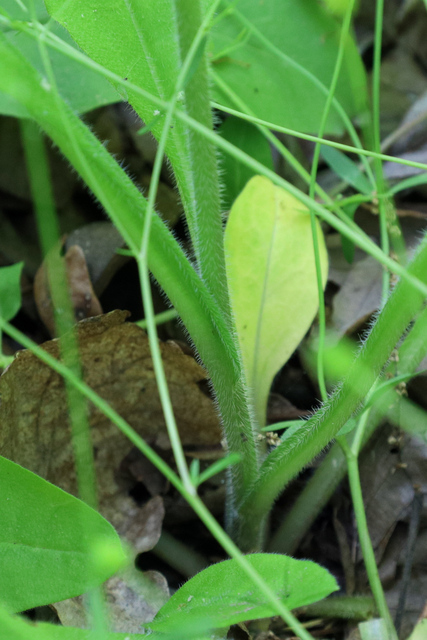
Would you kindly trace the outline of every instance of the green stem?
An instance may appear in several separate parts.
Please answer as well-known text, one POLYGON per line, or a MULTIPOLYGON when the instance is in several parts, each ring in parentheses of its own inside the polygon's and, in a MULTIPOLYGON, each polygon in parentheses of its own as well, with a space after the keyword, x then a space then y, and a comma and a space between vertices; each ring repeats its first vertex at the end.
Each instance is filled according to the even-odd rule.
MULTIPOLYGON (((189 20, 181 18, 181 38, 186 43, 181 46, 188 51, 176 83, 174 95, 168 107, 155 159, 150 186, 141 247, 137 257, 147 322, 148 333, 158 387, 170 439, 175 458, 181 477, 188 492, 194 493, 195 489, 191 481, 174 416, 159 348, 155 326, 147 263, 147 258, 155 198, 168 136, 177 101, 185 82, 191 64, 217 3, 214 2, 199 28, 197 19, 188 32, 189 20), (198 29, 194 35, 193 31, 197 24, 198 29)), ((194 181, 194 199, 202 211, 196 216, 188 215, 193 228, 193 233, 206 254, 206 264, 200 263, 200 269, 206 268, 216 283, 217 298, 222 309, 228 311, 228 298, 226 284, 221 220, 219 214, 219 203, 215 204, 215 198, 210 202, 211 212, 204 200, 209 192, 209 179, 200 172, 200 167, 207 166, 212 181, 217 173, 215 155, 211 158, 215 164, 206 163, 206 149, 215 149, 210 145, 204 145, 205 149, 200 152, 198 167, 193 166, 193 177, 188 182, 194 181), (221 247, 219 253, 215 248, 215 220, 219 223, 221 247)), ((257 468, 250 465, 257 460, 257 443, 255 430, 251 422, 251 414, 247 411, 243 419, 249 427, 246 431, 251 438, 247 445, 247 450, 252 449, 253 455, 249 455, 236 471, 229 476, 232 482, 230 493, 239 495, 239 485, 246 486, 256 474, 257 468)), ((189 92, 190 111, 201 120, 207 120, 203 113, 207 110, 211 120, 209 99, 202 101, 196 96, 194 87, 190 91, 194 78, 203 85, 203 75, 196 70, 186 88, 186 96, 189 92), (198 106, 201 101, 202 111, 198 106)), ((224 409, 224 403, 229 408, 230 399, 227 392, 219 386, 217 397, 225 426, 227 441, 231 438, 232 422, 224 409)), ((200 140, 193 136, 194 149, 190 155, 195 163, 200 140)), ((181 0, 180 12, 184 14, 185 0, 181 0)), ((195 18, 194 5, 191 14, 195 18)), ((205 258, 200 254, 199 259, 205 258)), ((214 387, 216 381, 213 376, 214 387)))
MULTIPOLYGON (((375 31, 374 44, 374 58, 372 78, 372 111, 373 145, 376 152, 380 151, 380 84, 382 44, 382 35, 383 13, 384 4, 383 0, 376 0, 376 7, 375 31)), ((379 215, 380 229, 381 247, 385 254, 389 255, 389 243, 387 217, 387 207, 382 197, 379 201, 379 215)), ((374 159, 374 163, 376 175, 377 188, 379 195, 385 194, 386 188, 382 166, 382 162, 378 159, 374 159)), ((382 304, 383 306, 389 294, 390 280, 390 273, 385 269, 383 269, 382 280, 382 304)))
POLYGON ((375 603, 372 597, 368 596, 335 596, 334 596, 297 609, 296 614, 303 615, 312 618, 324 617, 333 618, 340 618, 350 620, 365 620, 371 618, 376 612, 375 603))
MULTIPOLYGON (((47 269, 57 332, 60 338, 60 351, 65 364, 72 369, 77 377, 82 377, 77 340, 71 329, 75 323, 69 292, 64 262, 59 255, 60 233, 52 194, 48 163, 44 143, 39 129, 33 121, 24 118, 21 122, 21 131, 30 182, 35 208, 38 230, 47 269)), ((86 401, 78 394, 73 386, 65 385, 70 411, 70 421, 79 493, 80 497, 93 508, 97 509, 96 485, 92 446, 88 421, 86 401)))
MULTIPOLYGON (((220 189, 216 150, 214 144, 207 142, 203 135, 187 126, 187 152, 191 169, 187 178, 192 190, 191 197, 193 206, 185 211, 200 274, 225 316, 230 319, 230 309, 226 281, 222 221, 220 213, 220 189)), ((175 87, 174 97, 183 91, 185 96, 185 111, 192 118, 212 130, 213 126, 208 75, 208 65, 206 49, 207 34, 211 20, 221 0, 214 0, 202 20, 201 13, 200 0, 177 0, 175 4, 181 52, 184 62, 175 87), (189 78, 190 65, 194 62, 195 56, 202 46, 203 52, 193 73, 189 78)))
MULTIPOLYGON (((269 550, 282 553, 291 554, 295 552, 303 538, 346 474, 347 469, 344 455, 338 444, 334 444, 297 499, 270 541, 269 550)), ((410 433, 414 433, 426 440, 425 412, 410 401, 397 395, 396 391, 389 389, 379 399, 372 408, 364 434, 363 445, 367 443, 384 416, 392 423, 410 433), (399 411, 395 410, 399 405, 399 411)), ((399 371, 403 374, 415 371, 427 351, 427 307, 419 316, 399 351, 399 371)), ((350 444, 355 435, 349 435, 350 444)))
MULTIPOLYGON (((376 158, 382 160, 422 169, 427 171, 427 164, 387 155, 366 149, 360 146, 360 142, 352 146, 347 144, 325 139, 321 139, 316 136, 297 131, 257 117, 249 113, 244 109, 240 111, 213 101, 212 106, 217 109, 245 120, 254 124, 258 124, 272 130, 286 134, 304 140, 317 143, 344 151, 349 153, 366 157, 370 159, 376 158)), ((375 186, 375 179, 372 177, 373 187, 375 186)), ((215 73, 215 81, 218 76, 215 73)), ((92 67, 92 64, 87 65, 92 67)))
MULTIPOLYGON (((324 356, 326 325, 326 317, 321 264, 319 250, 319 246, 315 212, 310 207, 310 217, 316 272, 318 295, 319 300, 318 327, 319 332, 317 354, 317 378, 322 400, 326 402, 328 395, 326 385, 324 367, 324 356)), ((344 56, 345 44, 348 38, 355 1, 351 0, 349 1, 341 27, 338 53, 334 68, 333 74, 324 109, 322 115, 318 133, 318 138, 323 139, 327 121, 334 98, 344 56)), ((316 181, 321 148, 321 143, 316 143, 313 155, 309 193, 310 198, 314 201, 316 189, 316 181)))
MULTIPOLYGON (((423 301, 423 297, 405 282, 401 281, 391 295, 343 383, 323 407, 315 416, 271 453, 261 467, 259 479, 249 490, 239 509, 241 517, 240 535, 244 545, 251 545, 251 522, 255 522, 269 511, 275 499, 289 481, 325 447, 357 409, 371 388, 398 341, 418 311, 423 301)), ((417 254, 409 269, 411 273, 427 281, 427 238, 424 238, 417 254)))
MULTIPOLYGON (((35 123, 29 120, 21 120, 21 131, 31 188, 35 206, 38 230, 45 260, 55 317, 55 326, 60 337, 59 347, 62 358, 66 366, 71 369, 77 378, 82 379, 82 373, 76 336, 70 329, 74 323, 74 316, 70 299, 65 266, 59 255, 60 233, 53 198, 47 156, 41 133, 35 123)), ((97 508, 96 478, 88 415, 87 401, 72 384, 66 382, 65 387, 67 399, 79 497, 93 508, 97 508)), ((93 629, 94 637, 101 639, 107 631, 104 602, 100 588, 94 588, 89 593, 89 606, 94 625, 93 629)), ((82 520, 82 535, 91 540, 93 533, 82 520)), ((43 43, 39 44, 43 54, 43 43)), ((35 13, 33 5, 33 17, 35 13)))
POLYGON ((358 534, 369 582, 376 604, 379 614, 385 621, 391 638, 397 639, 397 637, 379 576, 374 552, 369 534, 366 516, 361 488, 358 464, 358 454, 351 449, 343 438, 342 442, 347 461, 350 486, 353 504, 356 515, 358 534))
MULTIPOLYGON (((175 309, 169 309, 159 313, 154 316, 154 321, 156 325, 160 325, 170 321, 176 319, 178 315, 175 309)), ((146 319, 142 319, 144 320, 137 321, 135 324, 141 328, 146 329, 147 327, 147 323, 146 319)))
POLYGON ((156 545, 152 550, 155 555, 169 564, 173 568, 180 572, 184 576, 189 578, 206 568, 209 564, 208 558, 204 557, 193 549, 189 547, 180 540, 176 539, 163 529, 160 537, 156 545))

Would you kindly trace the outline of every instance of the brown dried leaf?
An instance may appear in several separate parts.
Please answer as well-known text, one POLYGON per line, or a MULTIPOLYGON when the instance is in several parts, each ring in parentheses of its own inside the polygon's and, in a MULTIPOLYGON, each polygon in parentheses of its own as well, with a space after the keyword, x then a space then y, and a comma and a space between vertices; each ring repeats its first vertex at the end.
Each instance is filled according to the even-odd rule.
POLYGON ((338 293, 334 296, 333 305, 332 324, 340 336, 345 334, 350 335, 379 308, 381 300, 381 280, 382 268, 380 264, 372 258, 368 257, 354 264, 338 293))
POLYGON ((111 523, 115 528, 119 535, 126 538, 136 553, 144 553, 154 548, 158 542, 162 531, 163 520, 165 513, 162 497, 158 496, 151 499, 141 507, 137 506, 134 500, 125 495, 118 493, 114 500, 103 506, 103 514, 111 523))
MULTIPOLYGON (((150 571, 142 574, 135 569, 127 570, 126 575, 111 577, 104 586, 104 591, 108 605, 109 620, 112 631, 126 633, 142 633, 141 625, 152 620, 160 608, 169 598, 169 592, 165 578, 158 572, 150 571)), ((80 596, 75 598, 56 603, 54 606, 62 625, 83 628, 89 627, 84 606, 84 598, 80 596)))
MULTIPOLYGON (((381 558, 398 521, 406 519, 414 496, 413 482, 411 476, 412 466, 415 462, 415 454, 410 465, 406 467, 401 464, 404 448, 410 445, 412 438, 408 435, 402 436, 402 441, 399 445, 395 443, 392 430, 381 430, 361 456, 360 473, 366 513, 372 542, 377 554, 377 558, 381 558)), ((419 455, 425 460, 425 452, 418 446, 419 455)))
POLYGON ((98 221, 80 227, 71 232, 67 237, 65 241, 65 248, 67 252, 73 245, 78 245, 83 251, 92 285, 97 295, 101 295, 117 271, 119 271, 130 259, 130 257, 119 254, 117 250, 125 247, 126 245, 117 229, 110 223, 106 221, 98 221))
MULTIPOLYGON (((62 378, 28 351, 21 351, 0 379, 1 402, 0 407, 0 451, 2 455, 31 470, 71 493, 76 493, 76 482, 68 423, 68 412, 62 378)), ((149 443, 164 449, 170 448, 156 383, 147 336, 143 330, 125 320, 129 314, 125 311, 114 312, 78 323, 77 330, 85 381, 102 397, 149 443)), ((180 435, 184 445, 207 446, 219 443, 221 439, 220 424, 212 401, 200 390, 199 385, 206 381, 206 373, 194 359, 185 355, 175 343, 161 343, 160 347, 180 435)), ((132 450, 132 443, 97 409, 90 404, 89 413, 101 505, 114 497, 119 489, 115 476, 122 460, 132 450)), ((55 339, 41 346, 54 357, 59 358, 59 343, 55 339)))
POLYGON ((267 414, 267 423, 268 425, 288 420, 295 420, 310 415, 310 411, 303 410, 296 407, 287 399, 278 393, 271 392, 268 399, 267 414))
MULTIPOLYGON (((86 263, 84 252, 80 246, 74 244, 67 251, 64 257, 71 301, 76 321, 102 314, 102 309, 99 301, 93 289, 86 263)), ((47 270, 45 260, 37 271, 34 282, 34 298, 41 318, 51 335, 55 335, 54 316, 47 270)), ((54 247, 52 251, 58 252, 60 247, 54 247)))

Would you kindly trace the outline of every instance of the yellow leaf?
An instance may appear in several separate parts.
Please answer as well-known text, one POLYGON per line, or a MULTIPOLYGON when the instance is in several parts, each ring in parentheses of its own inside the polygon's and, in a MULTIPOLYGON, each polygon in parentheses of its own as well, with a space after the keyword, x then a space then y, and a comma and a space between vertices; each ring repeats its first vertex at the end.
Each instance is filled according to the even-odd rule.
MULTIPOLYGON (((267 398, 274 376, 292 354, 311 325, 318 308, 318 296, 310 218, 308 209, 294 197, 264 177, 256 176, 249 181, 231 209, 225 233, 226 268, 231 301, 247 380, 254 402, 256 415, 261 427, 265 422, 267 398)), ((327 254, 321 227, 317 225, 323 285, 327 276, 327 254)))

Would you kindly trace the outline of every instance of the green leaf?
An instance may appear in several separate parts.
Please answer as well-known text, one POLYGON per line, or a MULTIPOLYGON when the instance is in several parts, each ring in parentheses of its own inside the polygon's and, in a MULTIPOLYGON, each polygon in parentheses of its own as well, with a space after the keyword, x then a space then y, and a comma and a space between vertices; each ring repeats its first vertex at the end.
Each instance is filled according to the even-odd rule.
POLYGON ((9 611, 16 612, 76 596, 103 582, 125 564, 126 557, 117 534, 111 525, 95 511, 79 500, 18 465, 0 456, 0 601, 9 611))
POLYGON ((21 291, 20 284, 21 274, 24 263, 22 262, 11 266, 0 268, 0 315, 3 320, 9 321, 14 317, 21 307, 21 291))
POLYGON ((369 181, 354 161, 349 158, 342 152, 335 148, 323 145, 321 148, 321 155, 333 171, 341 178, 356 189, 358 191, 366 195, 372 194, 373 188, 369 181))
MULTIPOLYGON (((152 623, 143 625, 155 631, 166 632, 185 628, 189 637, 211 629, 224 628, 239 622, 272 616, 276 614, 275 610, 258 587, 246 574, 234 558, 212 565, 192 578, 181 587, 159 611, 152 623)), ((246 560, 255 570, 259 572, 280 601, 290 609, 302 606, 321 599, 338 589, 335 578, 325 569, 310 561, 296 560, 284 555, 259 553, 246 556, 246 560)))
MULTIPOLYGON (((213 53, 213 62, 215 70, 228 85, 257 117, 284 126, 308 133, 318 132, 326 98, 326 94, 294 65, 298 64, 329 88, 338 52, 340 25, 316 0, 264 0, 258 3, 251 0, 241 0, 237 3, 227 2, 228 6, 235 5, 226 16, 216 24, 211 33, 213 53), (240 20, 238 12, 242 14, 244 21, 240 20), (262 39, 256 36, 257 31, 262 39)), ((336 96, 349 117, 359 115, 366 110, 367 97, 365 72, 354 40, 349 36, 345 49, 345 53, 336 96)), ((342 122, 333 106, 327 122, 326 132, 338 134, 344 130, 342 122)), ((217 101, 228 107, 236 107, 232 100, 218 88, 214 91, 217 101)))
MULTIPOLYGON (((273 171, 273 164, 271 150, 269 143, 264 136, 255 126, 248 122, 238 118, 230 116, 224 121, 219 129, 219 133, 228 141, 261 163, 269 169, 273 171)), ((250 179, 256 175, 254 171, 228 154, 220 152, 220 164, 222 171, 222 177, 224 186, 223 203, 224 210, 229 210, 234 201, 250 179)))
MULTIPOLYGON (((2 638, 7 638, 7 640, 94 640, 95 636, 92 630, 69 627, 63 627, 58 625, 46 623, 34 623, 22 617, 8 614, 5 609, 0 607, 0 633, 2 638)), ((142 634, 116 633, 103 634, 103 640, 146 640, 147 636, 142 634)))
MULTIPOLYGON (((73 3, 66 0, 46 0, 46 5, 51 15, 63 25, 78 44, 92 59, 146 91, 165 100, 172 99, 184 57, 198 29, 201 16, 197 0, 128 1, 118 3, 114 0, 77 0, 73 3)), ((226 308, 226 294, 223 284, 224 261, 222 253, 222 232, 217 164, 214 146, 199 133, 192 131, 178 119, 174 118, 168 134, 165 150, 173 169, 182 200, 197 260, 203 253, 203 260, 199 260, 199 269, 213 296, 226 308)), ((179 100, 179 107, 205 126, 212 128, 206 56, 202 45, 194 59, 200 63, 189 69, 189 77, 179 100)), ((154 136, 159 140, 164 126, 164 116, 155 121, 158 110, 153 103, 129 88, 125 90, 120 86, 118 90, 123 99, 129 102, 144 122, 149 123, 154 136)))
MULTIPOLYGON (((267 399, 273 377, 293 353, 309 328, 318 308, 318 295, 309 211, 295 198, 266 178, 257 176, 250 181, 231 209, 225 232, 226 264, 229 289, 247 381, 255 402, 255 410, 260 426, 264 426, 267 399)), ((323 283, 327 281, 327 255, 322 232, 318 224, 318 233, 323 283)))
MULTIPOLYGON (((179 70, 181 61, 178 41, 176 35, 176 19, 173 2, 166 0, 154 3, 145 1, 134 7, 134 1, 118 3, 114 0, 77 0, 73 2, 66 0, 46 0, 46 6, 51 16, 64 26, 78 44, 91 58, 122 77, 152 93, 166 100, 170 99, 179 70)), ((140 116, 147 122, 151 121, 156 107, 140 96, 133 94, 130 89, 124 96, 123 89, 119 88, 124 100, 129 101, 140 116)), ((157 135, 161 132, 162 122, 153 129, 157 135)), ((171 140, 176 137, 176 132, 171 131, 171 140)))
MULTIPOLYGON (((60 95, 65 99, 76 112, 83 113, 106 104, 119 101, 120 97, 117 92, 103 76, 84 66, 60 52, 51 49, 49 53, 60 95)), ((13 31, 7 31, 3 28, 7 38, 38 71, 44 75, 44 67, 37 41, 26 33, 13 31)), ((0 113, 17 117, 28 117, 28 112, 19 102, 6 94, 0 92, 0 113)), ((30 22, 32 20, 30 11, 25 11, 16 0, 2 0, 2 9, 6 11, 9 17, 13 19, 30 22)), ((65 29, 53 20, 49 25, 50 32, 59 37, 69 45, 78 48, 65 29)), ((46 23, 49 18, 43 0, 37 0, 35 7, 38 20, 42 23, 46 23)), ((29 0, 21 0, 21 4, 26 7, 30 6, 29 0)))

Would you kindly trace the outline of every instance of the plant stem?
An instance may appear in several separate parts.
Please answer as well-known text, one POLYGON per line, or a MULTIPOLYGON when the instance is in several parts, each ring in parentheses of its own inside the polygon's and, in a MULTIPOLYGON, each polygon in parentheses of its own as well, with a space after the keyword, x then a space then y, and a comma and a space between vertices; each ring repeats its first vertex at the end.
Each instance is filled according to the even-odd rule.
MULTIPOLYGON (((319 250, 319 245, 315 214, 314 210, 310 207, 310 217, 315 264, 319 304, 318 319, 317 376, 321 397, 323 402, 327 400, 328 394, 326 386, 324 367, 324 358, 326 323, 326 316, 323 286, 323 281, 319 250)), ((347 5, 345 15, 341 27, 338 53, 331 82, 322 115, 318 133, 318 138, 323 139, 326 127, 327 119, 329 115, 338 82, 339 77, 344 56, 345 45, 348 38, 353 10, 355 4, 355 0, 350 0, 347 5)), ((313 155, 309 193, 310 198, 314 201, 316 189, 316 180, 321 148, 321 143, 316 143, 313 155)))
MULTIPOLYGON (((137 256, 149 338, 155 372, 169 436, 179 471, 187 491, 191 494, 195 492, 188 470, 174 417, 159 349, 155 327, 147 262, 150 234, 155 198, 168 136, 176 104, 198 46, 217 3, 213 3, 200 26, 196 22, 187 33, 188 25, 184 27, 182 15, 180 20, 182 31, 181 36, 185 41, 184 48, 188 51, 177 80, 173 97, 168 107, 159 141, 150 186, 141 246, 137 256), (197 25, 198 29, 193 39, 193 31, 197 25)), ((235 408, 241 412, 241 428, 245 436, 246 457, 229 475, 229 501, 233 504, 235 499, 239 499, 242 491, 255 477, 259 466, 257 431, 248 407, 230 407, 230 401, 234 402, 234 397, 230 397, 229 390, 222 385, 223 372, 210 368, 211 377, 223 420, 228 446, 231 451, 241 451, 243 444, 238 442, 235 437, 235 408)), ((228 319, 228 297, 226 283, 221 221, 219 214, 219 208, 215 206, 215 197, 209 206, 214 207, 209 215, 203 195, 200 204, 197 199, 201 189, 205 191, 209 181, 206 177, 194 175, 188 182, 194 181, 194 194, 195 202, 204 211, 190 217, 200 247, 205 247, 198 258, 208 260, 204 268, 209 268, 210 277, 216 281, 217 302, 224 311, 225 318, 228 319), (221 250, 212 249, 215 244, 215 220, 218 220, 221 240, 221 250), (203 251, 207 252, 207 256, 203 257, 203 251), (213 230, 207 231, 213 224, 213 230), (224 268, 221 273, 221 263, 224 268), (217 278, 221 278, 220 285, 217 278)), ((200 110, 193 86, 189 100, 193 107, 193 115, 197 114, 202 121, 206 119, 204 111, 208 109, 210 119, 210 105, 207 97, 205 107, 200 110)), ((196 161, 198 142, 194 140, 193 165, 196 161)), ((215 156, 213 156, 214 166, 208 165, 210 174, 217 170, 215 156)), ((197 172, 203 165, 203 159, 207 151, 202 151, 197 172)), ((190 81, 191 86, 194 76, 203 82, 196 70, 190 81)), ((186 0, 179 0, 183 4, 179 9, 184 12, 186 0)), ((239 356, 237 345, 235 351, 236 361, 239 356)), ((240 377, 243 398, 245 389, 240 377)), ((233 508, 231 505, 227 505, 231 514, 233 508)))
POLYGON ((347 460, 349 479, 353 504, 356 515, 357 526, 361 548, 370 585, 376 604, 379 614, 385 621, 391 638, 397 638, 393 623, 379 576, 374 552, 368 530, 366 515, 363 502, 358 464, 358 454, 349 447, 344 439, 339 442, 342 444, 347 460))
MULTIPOLYGON (((269 544, 269 550, 281 553, 291 554, 295 552, 303 538, 346 474, 346 463, 344 455, 338 444, 334 444, 323 460, 298 497, 284 520, 275 533, 269 544)), ((393 423, 410 433, 414 433, 426 440, 425 412, 410 401, 397 395, 396 390, 388 389, 376 402, 370 412, 364 435, 363 445, 366 444, 384 417, 393 423), (424 430, 421 434, 418 425, 424 430), (399 405, 399 411, 395 410, 399 405)), ((399 350, 399 371, 404 374, 415 371, 427 350, 427 307, 417 318, 414 325, 399 350)), ((350 446, 355 434, 349 434, 350 446)))
POLYGON ((338 618, 358 620, 365 620, 371 618, 376 612, 375 603, 372 597, 368 596, 348 596, 334 595, 334 596, 297 609, 296 614, 312 617, 321 617, 338 618))
MULTIPOLYGON (((268 457, 261 467, 259 479, 249 490, 243 502, 239 507, 241 519, 240 539, 244 548, 251 545, 251 522, 255 522, 269 511, 277 496, 291 479, 328 444, 358 407, 371 388, 395 346, 422 304, 424 298, 405 282, 401 281, 391 295, 343 383, 323 407, 294 434, 277 447, 268 457)), ((423 239, 417 254, 409 268, 412 274, 427 281, 427 238, 423 239)))
MULTIPOLYGON (((187 178, 192 190, 191 196, 192 204, 190 208, 184 207, 200 274, 225 316, 231 320, 227 286, 226 281, 222 221, 220 213, 220 191, 216 149, 213 143, 208 143, 202 134, 191 129, 187 126, 187 152, 189 159, 190 169, 187 178)), ((211 3, 202 20, 200 0, 177 0, 175 4, 177 16, 177 24, 183 63, 173 95, 185 92, 185 110, 188 115, 208 128, 213 128, 208 75, 208 66, 206 48, 207 34, 211 20, 219 4, 220 0, 211 3), (203 51, 196 68, 189 77, 190 67, 200 49, 203 51)))
POLYGON ((188 579, 205 568, 210 564, 208 559, 183 543, 182 541, 175 538, 163 529, 160 537, 156 545, 152 550, 155 555, 166 562, 172 567, 178 571, 188 579))
MULTIPOLYGON (((159 313, 154 316, 154 321, 156 326, 170 321, 176 319, 178 315, 175 309, 169 309, 159 313)), ((146 319, 138 321, 134 323, 141 328, 146 329, 147 327, 147 323, 146 319)))
MULTIPOLYGON (((69 295, 68 286, 64 263, 59 254, 60 233, 52 195, 48 163, 44 143, 37 125, 32 121, 24 119, 21 122, 21 131, 35 209, 38 230, 47 269, 57 332, 60 337, 61 354, 65 364, 81 379, 82 374, 76 337, 70 330, 75 322, 69 295)), ((88 422, 86 401, 78 394, 73 386, 66 385, 66 389, 70 411, 70 419, 79 493, 80 497, 93 508, 97 508, 96 486, 92 447, 88 422)))
MULTIPOLYGON (((57 332, 60 337, 60 352, 65 365, 81 380, 82 374, 76 335, 70 330, 74 323, 74 316, 70 299, 65 265, 59 254, 59 244, 60 240, 59 227, 54 204, 46 151, 40 130, 32 120, 21 120, 21 130, 32 194, 34 201, 38 230, 44 255, 50 288, 57 332)), ((93 451, 89 425, 87 401, 72 384, 66 381, 65 386, 69 413, 74 459, 79 497, 93 508, 97 509, 96 475, 94 466, 93 451)), ((98 587, 89 591, 89 608, 93 621, 94 638, 102 638, 107 631, 105 611, 102 590, 98 587)), ((82 535, 89 541, 93 539, 93 532, 83 520, 81 524, 82 535)))
MULTIPOLYGON (((383 0, 376 0, 375 36, 374 39, 374 59, 372 79, 372 113, 373 145, 375 151, 380 151, 380 78, 381 69, 382 37, 383 12, 384 4, 383 0)), ((389 255, 389 242, 387 218, 387 208, 383 198, 379 198, 379 215, 380 229, 381 247, 385 254, 389 255)), ((374 159, 374 163, 376 175, 377 190, 379 195, 383 195, 386 189, 382 166, 382 162, 378 159, 374 159)), ((384 305, 389 293, 390 283, 390 275, 388 271, 383 268, 382 281, 382 306, 384 305)))

